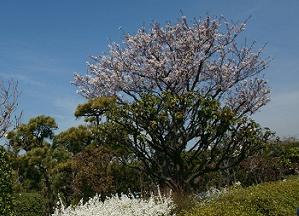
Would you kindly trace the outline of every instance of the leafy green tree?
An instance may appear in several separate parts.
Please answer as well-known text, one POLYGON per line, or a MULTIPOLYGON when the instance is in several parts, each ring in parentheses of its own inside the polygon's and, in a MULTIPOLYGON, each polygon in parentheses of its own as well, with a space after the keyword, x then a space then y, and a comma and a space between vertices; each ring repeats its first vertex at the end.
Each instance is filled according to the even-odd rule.
POLYGON ((26 151, 30 151, 32 149, 36 147, 42 147, 45 143, 44 141, 47 139, 52 139, 54 136, 54 130, 58 128, 58 127, 55 121, 52 117, 48 116, 45 116, 41 115, 43 116, 38 116, 29 120, 30 121, 26 124, 21 124, 19 127, 12 131, 8 133, 7 138, 9 141, 10 146, 17 152, 22 149, 26 151))
POLYGON ((74 156, 73 156, 68 159, 62 162, 57 163, 53 169, 52 170, 51 175, 51 179, 52 187, 54 192, 55 198, 56 201, 56 197, 58 193, 60 197, 66 205, 70 205, 70 204, 74 203, 74 193, 75 195, 73 184, 74 179, 75 175, 75 169, 74 156))
MULTIPOLYGON (((75 115, 78 118, 83 117, 85 121, 89 123, 87 127, 84 127, 84 130, 87 131, 92 135, 93 139, 91 143, 97 146, 104 146, 113 150, 115 154, 117 151, 119 156, 128 154, 127 148, 123 148, 126 146, 124 144, 128 138, 128 134, 124 129, 114 122, 110 121, 107 113, 111 111, 115 105, 116 99, 115 97, 100 97, 89 100, 84 104, 81 104, 76 108, 75 115)), ((72 129, 69 131, 65 131, 69 134, 76 129, 72 129)), ((78 131, 83 129, 83 126, 80 126, 77 130, 78 131)), ((85 140, 83 136, 81 139, 85 140)), ((79 132, 77 135, 80 136, 79 132)))
POLYGON ((104 115, 110 108, 113 103, 115 102, 116 98, 114 97, 98 97, 100 98, 95 98, 90 100, 86 103, 78 105, 77 109, 76 107, 75 115, 77 118, 82 117, 84 117, 86 122, 94 122, 97 127, 100 123, 101 119, 104 115))
POLYGON ((119 107, 113 110, 111 115, 111 119, 124 127, 122 128, 133 137, 126 141, 127 146, 143 163, 146 168, 147 173, 154 179, 158 180, 160 184, 165 184, 176 190, 189 190, 197 187, 197 179, 206 173, 223 170, 238 164, 244 159, 262 148, 272 134, 269 130, 261 128, 257 123, 245 116, 241 118, 228 107, 221 107, 219 102, 211 98, 204 98, 194 94, 189 94, 178 96, 171 93, 167 93, 160 97, 150 95, 146 95, 136 103, 119 107), (193 110, 193 106, 198 106, 198 110, 193 110), (189 122, 185 119, 190 118, 194 120, 189 122))
POLYGON ((53 138, 53 146, 54 148, 60 146, 64 147, 66 149, 74 154, 76 154, 80 152, 87 146, 93 143, 94 139, 94 136, 91 127, 80 125, 81 126, 69 128, 65 131, 62 132, 53 138))
POLYGON ((38 147, 34 148, 26 153, 25 155, 20 157, 22 164, 23 169, 19 171, 21 176, 26 180, 32 182, 33 186, 30 187, 31 189, 36 190, 44 195, 47 199, 48 204, 47 207, 47 212, 49 213, 52 211, 56 201, 57 201, 57 195, 59 192, 59 188, 56 187, 57 191, 54 190, 53 179, 57 173, 57 168, 61 163, 65 163, 71 156, 69 152, 62 148, 52 148, 49 146, 44 146, 42 147, 38 147), (36 173, 32 176, 31 173, 36 173))
POLYGON ((17 174, 17 180, 21 185, 20 192, 36 192, 40 193, 47 198, 47 213, 51 213, 56 202, 59 189, 58 184, 53 185, 53 178, 56 178, 57 173, 57 169, 56 167, 70 159, 71 155, 62 145, 55 148, 51 145, 54 136, 54 132, 58 127, 55 121, 51 116, 38 116, 29 120, 28 124, 22 124, 14 130, 8 133, 7 137, 10 145, 15 154, 14 168, 17 174), (21 150, 26 150, 22 154, 18 154, 21 150))

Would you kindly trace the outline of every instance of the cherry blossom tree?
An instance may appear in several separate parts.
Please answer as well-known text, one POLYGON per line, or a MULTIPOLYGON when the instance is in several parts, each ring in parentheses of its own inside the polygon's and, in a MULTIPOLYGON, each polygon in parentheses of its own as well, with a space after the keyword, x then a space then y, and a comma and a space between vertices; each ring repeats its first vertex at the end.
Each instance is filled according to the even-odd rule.
POLYGON ((259 147, 269 138, 270 132, 261 128, 249 117, 269 101, 270 90, 261 72, 268 66, 269 58, 263 58, 263 49, 256 49, 254 43, 241 42, 240 34, 245 30, 246 23, 235 24, 228 22, 223 18, 214 18, 208 17, 189 23, 185 17, 181 17, 175 24, 169 23, 162 27, 159 23, 153 23, 148 31, 144 26, 135 34, 126 34, 122 44, 113 43, 109 46, 109 50, 107 54, 92 57, 92 61, 88 63, 88 75, 75 74, 74 83, 78 88, 78 92, 89 100, 99 97, 111 97, 116 98, 117 107, 110 116, 111 121, 123 126, 130 136, 127 145, 144 164, 149 174, 176 190, 190 188, 190 184, 196 187, 196 179, 205 173, 229 167, 237 163, 259 147))

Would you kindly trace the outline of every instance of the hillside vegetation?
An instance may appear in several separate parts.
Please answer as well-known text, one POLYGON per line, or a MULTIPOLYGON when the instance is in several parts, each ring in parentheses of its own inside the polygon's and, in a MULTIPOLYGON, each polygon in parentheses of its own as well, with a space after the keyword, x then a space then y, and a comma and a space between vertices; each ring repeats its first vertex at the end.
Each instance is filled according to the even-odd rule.
POLYGON ((212 201, 199 204, 189 212, 185 213, 184 216, 214 216, 219 215, 228 216, 232 216, 236 215, 241 216, 265 216, 263 215, 272 216, 278 216, 295 215, 296 210, 299 206, 299 177, 293 177, 286 180, 266 183, 260 184, 256 186, 252 186, 247 188, 240 188, 234 189, 220 197, 212 201))

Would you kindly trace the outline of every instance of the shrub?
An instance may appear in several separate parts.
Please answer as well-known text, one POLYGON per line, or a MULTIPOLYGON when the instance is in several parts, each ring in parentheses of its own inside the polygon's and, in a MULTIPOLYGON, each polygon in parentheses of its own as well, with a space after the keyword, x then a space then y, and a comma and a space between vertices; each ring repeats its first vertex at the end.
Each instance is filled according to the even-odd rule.
POLYGON ((72 207, 65 208, 60 201, 61 208, 55 210, 55 213, 51 216, 70 216, 68 215, 77 216, 134 216, 166 216, 175 215, 173 212, 175 206, 174 205, 171 197, 161 196, 160 194, 157 196, 152 195, 150 198, 146 199, 130 196, 122 194, 121 196, 114 195, 105 199, 105 201, 99 201, 101 200, 99 196, 96 196, 84 204, 82 202, 74 208, 72 207))
POLYGON ((12 210, 12 183, 11 178, 12 180, 12 174, 10 165, 7 153, 4 148, 0 145, 0 215, 4 215, 8 216, 13 215, 12 210))
POLYGON ((47 203, 45 199, 40 194, 36 193, 20 193, 15 196, 14 203, 16 214, 16 216, 43 216, 45 215, 47 203))
POLYGON ((186 216, 206 216, 227 215, 232 216, 236 215, 257 216, 267 215, 272 216, 276 216, 295 215, 296 208, 299 207, 299 177, 294 177, 284 181, 270 182, 251 187, 234 189, 217 199, 207 203, 205 202, 200 204, 190 211, 183 214, 186 216))
POLYGON ((78 204, 78 201, 83 198, 84 202, 97 194, 105 195, 110 194, 114 187, 112 174, 111 173, 111 163, 113 156, 112 152, 104 147, 100 147, 88 146, 81 152, 77 154, 74 158, 74 173, 75 173, 72 185, 74 192, 74 197, 78 204))
POLYGON ((215 187, 219 188, 228 186, 234 183, 232 182, 240 181, 242 185, 249 186, 259 184, 265 182, 281 180, 285 178, 290 175, 299 174, 299 141, 285 140, 287 141, 273 141, 267 145, 253 156, 247 158, 235 167, 229 169, 213 172, 203 175, 198 179, 198 189, 202 191, 206 190, 211 187, 215 187))

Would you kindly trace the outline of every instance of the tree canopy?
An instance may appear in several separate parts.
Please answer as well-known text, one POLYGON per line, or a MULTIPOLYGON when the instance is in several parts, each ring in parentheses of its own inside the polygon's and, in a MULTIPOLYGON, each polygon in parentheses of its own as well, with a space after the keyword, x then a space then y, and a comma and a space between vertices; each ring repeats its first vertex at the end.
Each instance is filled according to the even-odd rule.
POLYGON ((9 139, 9 143, 12 148, 17 152, 22 149, 26 151, 28 151, 35 147, 42 147, 45 143, 44 144, 45 139, 52 139, 54 136, 54 130, 58 128, 58 127, 55 121, 52 117, 48 116, 41 115, 31 119, 29 121, 27 124, 22 124, 14 130, 9 132, 7 136, 7 139, 9 139))
POLYGON ((207 172, 227 168, 234 165, 261 147, 262 143, 266 142, 271 134, 267 129, 263 129, 248 116, 252 114, 268 102, 270 91, 266 81, 260 73, 268 66, 268 59, 263 57, 263 48, 255 51, 254 44, 240 43, 239 35, 245 30, 245 23, 237 24, 231 24, 223 18, 215 19, 209 17, 189 23, 184 16, 174 24, 168 23, 163 27, 157 23, 153 23, 150 29, 142 28, 134 35, 126 34, 122 45, 114 43, 109 46, 109 52, 101 56, 92 57, 92 62, 88 64, 88 75, 75 74, 74 83, 78 88, 79 93, 91 101, 99 97, 107 101, 111 98, 116 98, 114 105, 109 107, 109 112, 104 113, 108 119, 121 127, 127 132, 129 138, 125 144, 144 164, 149 175, 176 190, 187 189, 196 185, 196 178, 207 172))
POLYGON ((197 92, 203 96, 209 96, 216 99, 236 112, 241 113, 251 113, 257 110, 269 101, 269 89, 266 81, 258 76, 262 70, 266 68, 269 60, 262 57, 263 49, 254 52, 254 44, 238 44, 238 37, 245 28, 245 23, 237 24, 231 24, 222 19, 213 19, 209 17, 199 20, 195 20, 190 24, 183 16, 176 24, 167 23, 163 28, 157 23, 153 23, 149 31, 144 28, 139 29, 135 35, 126 34, 122 45, 115 43, 111 44, 107 55, 91 57, 93 61, 88 64, 88 75, 84 76, 76 74, 74 82, 78 87, 79 92, 88 99, 103 96, 118 96, 119 101, 125 100, 129 101, 138 100, 139 94, 148 93, 159 94, 166 91, 170 91, 177 94, 183 94, 187 92, 197 92))

